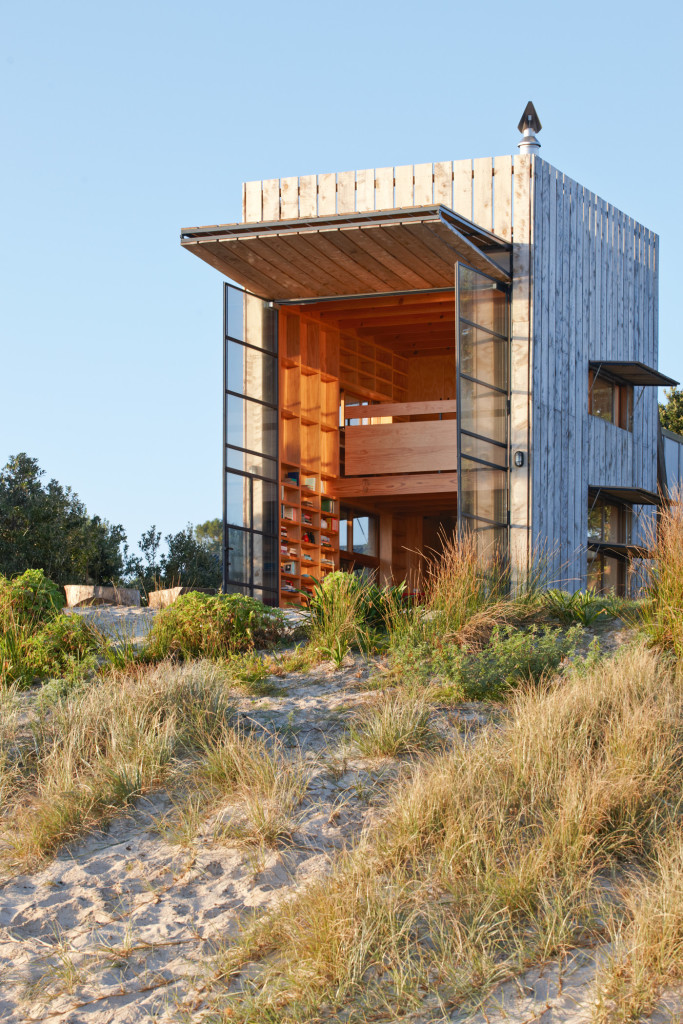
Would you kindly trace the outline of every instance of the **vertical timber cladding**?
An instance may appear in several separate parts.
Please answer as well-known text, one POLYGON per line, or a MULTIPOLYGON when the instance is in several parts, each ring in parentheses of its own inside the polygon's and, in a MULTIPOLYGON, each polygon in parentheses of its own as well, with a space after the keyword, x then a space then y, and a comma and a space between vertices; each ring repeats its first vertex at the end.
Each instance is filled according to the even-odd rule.
MULTIPOLYGON (((635 387, 632 433, 588 414, 588 360, 637 360, 656 368, 658 361, 657 304, 657 236, 542 160, 534 156, 532 190, 532 321, 533 325, 532 382, 533 410, 532 439, 534 493, 532 534, 548 552, 550 581, 571 590, 586 585, 587 502, 589 485, 637 486, 657 490, 657 401, 655 388, 635 387)), ((634 519, 634 542, 640 542, 651 511, 641 509, 634 519)))
POLYGON ((532 158, 523 155, 438 162, 250 182, 243 184, 243 221, 248 222, 272 221, 376 210, 408 208, 423 205, 441 204, 513 244, 513 282, 511 302, 511 395, 510 436, 511 452, 524 452, 524 466, 510 468, 510 508, 511 524, 510 547, 512 564, 524 574, 531 549, 530 525, 531 513, 530 416, 531 324, 534 173, 532 158))

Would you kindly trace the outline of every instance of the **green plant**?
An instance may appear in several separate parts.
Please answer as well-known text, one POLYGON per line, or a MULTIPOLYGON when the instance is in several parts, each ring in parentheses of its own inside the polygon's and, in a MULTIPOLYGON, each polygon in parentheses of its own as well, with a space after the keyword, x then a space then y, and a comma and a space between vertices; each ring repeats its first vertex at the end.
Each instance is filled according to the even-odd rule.
POLYGON ((367 580, 353 573, 335 572, 329 574, 322 582, 316 585, 310 601, 307 627, 310 647, 320 655, 332 658, 340 665, 348 651, 354 646, 360 646, 366 624, 365 615, 369 593, 373 585, 367 580))
POLYGON ((42 570, 29 570, 11 580, 0 576, 0 682, 6 684, 13 681, 25 686, 36 680, 60 674, 73 680, 94 668, 106 646, 101 634, 79 615, 67 616, 60 613, 64 603, 60 589, 45 577, 42 570))
POLYGON ((257 647, 271 645, 283 636, 286 624, 281 613, 249 597, 239 594, 212 596, 195 592, 180 597, 174 604, 162 610, 157 616, 143 647, 143 656, 149 660, 158 660, 168 657, 184 659, 195 658, 219 659, 257 647))
POLYGON ((610 604, 608 600, 597 597, 593 591, 578 591, 571 593, 556 589, 550 589, 543 595, 542 606, 553 618, 566 625, 573 623, 579 623, 585 626, 591 626, 600 616, 611 617, 610 604))

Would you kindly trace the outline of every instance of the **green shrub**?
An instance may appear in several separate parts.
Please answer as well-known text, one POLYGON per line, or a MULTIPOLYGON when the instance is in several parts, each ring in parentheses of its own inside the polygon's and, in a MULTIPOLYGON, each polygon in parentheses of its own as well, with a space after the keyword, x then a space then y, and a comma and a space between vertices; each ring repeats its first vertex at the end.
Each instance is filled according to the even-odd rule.
POLYGON ((46 578, 42 569, 29 569, 22 574, 10 579, 0 575, 0 628, 4 630, 11 623, 15 625, 32 627, 39 623, 45 622, 55 617, 66 603, 60 587, 46 578))
POLYGON ((195 592, 182 596, 172 605, 162 610, 158 615, 143 648, 143 657, 149 660, 157 660, 171 656, 181 659, 199 658, 218 659, 258 647, 269 647, 284 635, 286 621, 279 611, 267 607, 255 599, 239 594, 212 596, 195 592))
POLYGON ((580 626, 574 626, 565 632, 558 628, 534 626, 524 631, 506 625, 495 628, 488 646, 480 652, 463 654, 457 663, 455 679, 466 699, 489 699, 498 697, 511 688, 525 680, 539 682, 542 677, 555 671, 563 660, 574 655, 582 630, 580 626))
POLYGON ((508 691, 527 679, 536 682, 555 671, 563 660, 575 654, 582 627, 577 625, 565 630, 548 626, 534 626, 523 630, 508 624, 495 625, 487 645, 480 650, 467 650, 447 642, 437 645, 426 642, 417 645, 410 643, 392 650, 391 662, 394 675, 416 690, 428 685, 434 688, 437 699, 460 700, 498 700, 508 691))
POLYGON ((37 680, 63 675, 75 678, 95 667, 97 656, 104 651, 104 641, 99 631, 78 615, 66 616, 60 614, 64 601, 60 588, 46 578, 42 570, 29 570, 11 580, 0 576, 0 684, 15 683, 26 686, 37 680))

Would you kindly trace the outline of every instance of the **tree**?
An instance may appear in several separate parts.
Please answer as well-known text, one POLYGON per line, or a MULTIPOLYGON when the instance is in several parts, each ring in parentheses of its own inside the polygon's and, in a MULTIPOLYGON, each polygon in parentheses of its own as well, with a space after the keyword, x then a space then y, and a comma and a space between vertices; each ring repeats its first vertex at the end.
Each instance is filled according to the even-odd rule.
POLYGON ((177 586, 190 586, 206 588, 219 588, 221 583, 220 543, 216 551, 213 544, 197 537, 198 531, 189 523, 185 529, 165 537, 168 552, 159 554, 161 534, 154 525, 141 536, 139 543, 142 556, 129 556, 126 551, 126 574, 129 585, 138 587, 147 593, 156 589, 177 586))
POLYGON ((683 390, 674 387, 665 391, 667 401, 665 405, 659 404, 659 409, 660 421, 663 427, 673 432, 683 435, 683 390))
POLYGON ((45 475, 35 459, 24 453, 11 457, 0 474, 0 574, 9 575, 23 572, 27 569, 43 569, 46 576, 56 583, 110 583, 119 579, 123 568, 121 545, 126 540, 122 525, 113 525, 97 516, 90 518, 84 505, 70 487, 64 487, 53 479, 44 484, 41 478, 45 475))

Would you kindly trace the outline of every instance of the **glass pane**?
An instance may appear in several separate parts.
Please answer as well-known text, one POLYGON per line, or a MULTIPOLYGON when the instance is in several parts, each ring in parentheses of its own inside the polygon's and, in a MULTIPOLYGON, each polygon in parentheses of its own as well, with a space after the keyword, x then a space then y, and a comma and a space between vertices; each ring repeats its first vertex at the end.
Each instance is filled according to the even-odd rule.
POLYGON ((376 517, 372 516, 356 516, 353 520, 352 534, 353 542, 353 552, 363 554, 367 556, 375 556, 377 553, 377 524, 376 517))
POLYGON ((461 465, 462 486, 460 492, 462 514, 479 517, 493 523, 505 525, 507 520, 507 472, 478 465, 463 458, 461 465))
POLYGON ((236 341, 228 340, 226 344, 227 372, 227 386, 229 390, 275 405, 277 404, 277 359, 268 353, 248 348, 236 341))
POLYGON ((503 443, 507 443, 507 396, 461 377, 459 418, 461 428, 503 443))
POLYGON ((603 509, 601 505, 589 508, 588 517, 588 539, 594 541, 598 542, 603 540, 603 509))
POLYGON ((243 585, 227 583, 224 589, 224 593, 228 594, 232 594, 237 593, 243 594, 250 596, 251 592, 251 588, 247 585, 243 585))
POLYGON ((244 340, 244 300, 245 294, 243 290, 226 284, 226 333, 231 337, 240 340, 244 340))
POLYGON ((459 266, 459 294, 460 316, 488 330, 507 336, 507 294, 487 278, 468 268, 459 266))
POLYGON ((507 448, 496 445, 489 441, 473 437, 467 434, 463 431, 461 435, 461 451, 463 456, 469 456, 489 462, 503 469, 507 469, 507 448))
POLYGON ((227 503, 226 522, 232 525, 250 527, 250 499, 251 493, 250 486, 251 478, 227 472, 227 503))
POLYGON ((473 532, 476 544, 478 562, 483 563, 499 562, 505 560, 507 549, 507 536, 505 528, 495 527, 481 527, 475 520, 473 532))
POLYGON ((252 345, 275 354, 277 350, 276 339, 276 323, 277 311, 270 306, 267 302, 245 292, 244 301, 244 333, 243 340, 252 345))
POLYGON ((350 531, 349 527, 350 523, 349 519, 344 518, 339 520, 339 544, 340 550, 348 550, 350 531))
POLYGON ((460 348, 461 372, 493 385, 507 390, 508 378, 508 343, 476 327, 461 322, 460 327, 460 348))
POLYGON ((249 400, 230 395, 226 395, 227 413, 227 443, 240 448, 245 448, 277 458, 277 434, 278 418, 277 411, 249 400))
POLYGON ((257 478, 252 478, 253 516, 252 525, 253 529, 275 536, 278 532, 278 492, 276 484, 262 481, 257 478))
POLYGON ((591 398, 591 413, 596 416, 610 422, 614 422, 615 386, 611 382, 598 379, 593 382, 590 396, 591 398))
POLYGON ((227 573, 228 579, 234 582, 248 583, 250 579, 250 565, 251 561, 250 542, 251 534, 245 531, 228 529, 227 534, 227 560, 228 568, 227 573))
POLYGON ((226 448, 226 460, 229 468, 248 473, 254 473, 268 478, 273 480, 277 480, 277 462, 263 456, 250 454, 236 449, 226 448))
POLYGON ((279 561, 279 543, 276 537, 264 537, 254 533, 253 538, 254 572, 254 585, 273 590, 277 589, 278 585, 279 561))

